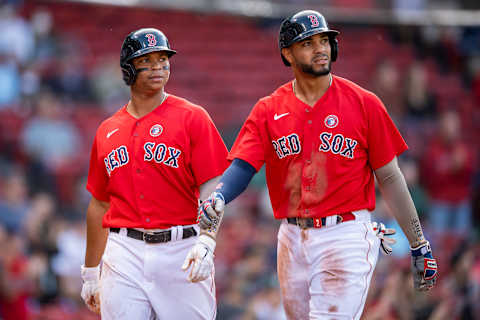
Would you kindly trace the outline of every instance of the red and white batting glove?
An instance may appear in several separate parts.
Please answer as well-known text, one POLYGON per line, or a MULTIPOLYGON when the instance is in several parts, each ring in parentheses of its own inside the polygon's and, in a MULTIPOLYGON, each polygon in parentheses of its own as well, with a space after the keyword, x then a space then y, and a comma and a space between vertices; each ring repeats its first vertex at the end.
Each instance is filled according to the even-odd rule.
POLYGON ((427 291, 431 289, 435 284, 438 276, 436 259, 433 258, 432 251, 429 242, 425 240, 425 242, 415 248, 411 248, 412 262, 411 266, 413 275, 414 288, 420 291, 427 291))
POLYGON ((90 310, 100 315, 100 309, 99 286, 100 270, 100 266, 92 267, 85 267, 83 264, 81 267, 81 275, 83 282, 81 293, 81 296, 89 310, 90 310))
POLYGON ((213 238, 209 236, 204 234, 200 234, 194 246, 190 250, 182 266, 182 270, 187 271, 191 266, 191 269, 187 279, 192 282, 196 282, 205 280, 212 274, 214 265, 213 259, 214 257, 214 251, 216 246, 216 242, 213 238))
POLYGON ((372 226, 374 231, 379 239, 381 240, 380 247, 382 251, 385 255, 390 255, 393 251, 392 247, 391 246, 395 244, 396 240, 392 238, 387 237, 387 236, 391 236, 395 234, 396 230, 392 228, 386 228, 386 226, 382 223, 372 222, 372 226))

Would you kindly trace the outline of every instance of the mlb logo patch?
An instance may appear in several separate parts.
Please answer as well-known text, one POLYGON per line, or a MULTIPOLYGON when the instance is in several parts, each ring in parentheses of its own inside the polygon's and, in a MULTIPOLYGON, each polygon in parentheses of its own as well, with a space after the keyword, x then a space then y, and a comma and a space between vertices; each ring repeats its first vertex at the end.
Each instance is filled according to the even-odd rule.
POLYGON ((338 125, 339 121, 337 116, 335 115, 328 115, 325 119, 324 123, 326 127, 330 128, 334 128, 338 125))
POLYGON ((163 131, 163 127, 159 124, 156 124, 152 126, 150 130, 150 134, 152 137, 156 137, 160 135, 163 131))

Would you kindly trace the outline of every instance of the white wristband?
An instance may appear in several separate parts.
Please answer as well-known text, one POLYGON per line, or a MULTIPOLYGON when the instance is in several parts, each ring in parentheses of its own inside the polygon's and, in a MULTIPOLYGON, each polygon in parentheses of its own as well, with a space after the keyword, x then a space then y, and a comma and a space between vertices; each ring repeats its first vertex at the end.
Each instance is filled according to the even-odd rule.
POLYGON ((99 265, 95 267, 86 267, 83 265, 81 265, 81 276, 84 282, 90 281, 94 281, 99 279, 100 273, 100 265, 99 265))

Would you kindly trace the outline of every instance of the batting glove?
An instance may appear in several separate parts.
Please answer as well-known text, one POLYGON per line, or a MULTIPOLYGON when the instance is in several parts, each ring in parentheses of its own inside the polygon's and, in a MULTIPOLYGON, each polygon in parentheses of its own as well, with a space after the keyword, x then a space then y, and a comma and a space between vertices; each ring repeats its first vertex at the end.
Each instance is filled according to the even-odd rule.
POLYGON ((428 241, 414 248, 411 248, 412 262, 411 267, 412 267, 414 286, 416 290, 422 291, 426 291, 431 289, 435 284, 438 276, 437 269, 437 261, 433 258, 430 245, 428 241))
POLYGON ((225 206, 225 202, 224 198, 222 194, 218 192, 213 192, 206 200, 201 203, 198 209, 197 222, 201 229, 215 231, 218 225, 220 216, 223 214, 225 206))
POLYGON ((395 244, 396 240, 386 236, 391 236, 395 234, 396 230, 392 228, 386 228, 386 226, 382 223, 372 222, 372 226, 374 231, 381 242, 380 247, 385 255, 390 255, 393 251, 393 250, 391 246, 395 244))
POLYGON ((100 266, 92 267, 85 267, 83 264, 81 267, 81 275, 83 282, 81 293, 81 296, 89 310, 90 310, 100 315, 100 309, 99 286, 100 270, 100 266))
POLYGON ((190 250, 182 266, 182 270, 187 271, 191 266, 191 270, 189 274, 187 279, 192 282, 202 281, 208 278, 213 271, 214 262, 213 261, 216 242, 213 238, 205 234, 201 234, 198 238, 196 243, 190 250))

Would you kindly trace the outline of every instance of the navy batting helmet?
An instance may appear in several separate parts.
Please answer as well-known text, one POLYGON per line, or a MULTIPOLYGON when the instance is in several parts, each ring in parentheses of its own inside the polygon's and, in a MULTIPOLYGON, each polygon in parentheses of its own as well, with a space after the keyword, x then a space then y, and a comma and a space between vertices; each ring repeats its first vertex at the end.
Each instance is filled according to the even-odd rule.
POLYGON ((122 70, 124 82, 128 85, 134 84, 138 72, 131 61, 135 58, 156 51, 165 51, 169 58, 177 52, 171 49, 167 37, 160 30, 153 28, 144 28, 131 32, 125 39, 121 48, 120 61, 120 65, 122 70))
MULTIPOLYGON (((323 33, 327 34, 330 40, 331 52, 331 61, 336 61, 338 54, 338 44, 336 37, 339 33, 338 31, 329 29, 327 22, 322 14, 313 10, 303 10, 289 17, 282 22, 279 33, 279 44, 280 50, 291 46, 293 43, 301 41, 316 34, 323 33)), ((290 64, 281 53, 282 60, 286 66, 290 66, 290 64)))

